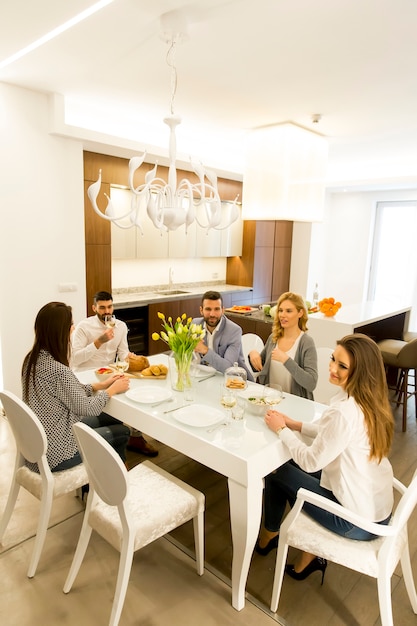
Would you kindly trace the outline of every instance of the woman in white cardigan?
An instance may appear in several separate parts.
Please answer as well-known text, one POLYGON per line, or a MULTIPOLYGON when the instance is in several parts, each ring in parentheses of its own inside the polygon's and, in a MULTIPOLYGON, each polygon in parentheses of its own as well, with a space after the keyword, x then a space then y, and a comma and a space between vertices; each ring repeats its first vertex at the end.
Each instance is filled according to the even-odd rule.
MULTIPOLYGON (((391 465, 387 457, 393 437, 394 423, 389 401, 384 367, 380 350, 374 341, 365 335, 353 334, 339 340, 329 363, 329 381, 340 389, 318 422, 305 424, 274 410, 268 411, 265 416, 265 424, 277 434, 289 451, 292 459, 267 477, 265 482, 264 523, 257 545, 257 552, 264 555, 277 546, 280 526, 287 503, 293 505, 299 488, 303 487, 320 494, 366 517, 371 521, 383 524, 389 523, 393 505, 393 474, 391 465), (313 439, 311 443, 305 443, 293 430, 313 439)), ((353 539, 365 541, 373 539, 373 535, 334 515, 307 503, 303 508, 307 514, 331 531, 353 539)), ((298 581, 306 578, 312 571, 321 570, 323 577, 326 566, 325 560, 303 552, 297 565, 287 565, 286 572, 298 581)))

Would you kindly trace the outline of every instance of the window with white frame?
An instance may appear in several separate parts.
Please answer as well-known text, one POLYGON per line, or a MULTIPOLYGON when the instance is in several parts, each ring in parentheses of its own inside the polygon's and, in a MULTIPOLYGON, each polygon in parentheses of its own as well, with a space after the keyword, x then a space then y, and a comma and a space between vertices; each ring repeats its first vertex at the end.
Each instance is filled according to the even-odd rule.
POLYGON ((368 300, 389 300, 404 303, 414 304, 410 320, 410 330, 417 330, 417 308, 414 303, 417 303, 417 201, 403 201, 381 202, 377 203, 371 265, 368 288, 368 300))

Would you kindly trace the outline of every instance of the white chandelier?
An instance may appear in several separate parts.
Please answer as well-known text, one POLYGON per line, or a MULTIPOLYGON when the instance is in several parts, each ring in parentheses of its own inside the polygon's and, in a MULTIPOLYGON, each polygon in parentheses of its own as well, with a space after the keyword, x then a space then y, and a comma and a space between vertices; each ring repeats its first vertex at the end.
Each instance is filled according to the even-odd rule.
POLYGON ((142 215, 146 213, 156 228, 165 231, 175 230, 184 225, 186 230, 194 221, 207 231, 211 229, 222 230, 227 228, 238 219, 240 212, 237 205, 238 195, 227 211, 223 209, 217 186, 217 176, 212 170, 208 170, 200 163, 194 163, 190 158, 191 168, 198 178, 198 183, 193 183, 185 177, 177 183, 175 127, 181 123, 181 118, 174 114, 174 102, 177 86, 177 72, 174 60, 176 45, 184 39, 184 33, 166 29, 167 19, 173 17, 177 27, 175 11, 161 16, 161 22, 164 27, 163 36, 168 44, 167 63, 171 69, 171 114, 162 121, 170 128, 168 182, 157 177, 158 162, 145 176, 145 183, 135 187, 134 182, 135 171, 145 162, 146 152, 141 156, 130 159, 128 183, 132 196, 131 209, 122 215, 118 213, 110 198, 106 193, 107 203, 104 213, 98 208, 97 199, 101 186, 101 169, 97 181, 89 187, 87 193, 94 210, 99 216, 112 222, 121 228, 130 228, 135 226, 142 230, 142 215))

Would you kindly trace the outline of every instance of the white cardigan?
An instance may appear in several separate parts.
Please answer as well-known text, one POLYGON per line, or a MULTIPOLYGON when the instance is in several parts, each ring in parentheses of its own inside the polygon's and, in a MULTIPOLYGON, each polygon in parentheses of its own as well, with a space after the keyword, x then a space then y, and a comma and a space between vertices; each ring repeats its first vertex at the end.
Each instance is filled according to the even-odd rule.
POLYGON ((294 461, 306 472, 314 472, 322 469, 321 486, 332 491, 336 498, 342 505, 374 522, 385 520, 390 515, 393 505, 393 471, 388 458, 383 458, 380 463, 369 459, 370 448, 362 411, 353 398, 348 396, 342 389, 332 400, 329 408, 323 414, 319 422, 302 424, 301 434, 314 438, 310 446, 302 441, 294 432, 287 428, 282 431, 280 437, 288 448, 294 461))

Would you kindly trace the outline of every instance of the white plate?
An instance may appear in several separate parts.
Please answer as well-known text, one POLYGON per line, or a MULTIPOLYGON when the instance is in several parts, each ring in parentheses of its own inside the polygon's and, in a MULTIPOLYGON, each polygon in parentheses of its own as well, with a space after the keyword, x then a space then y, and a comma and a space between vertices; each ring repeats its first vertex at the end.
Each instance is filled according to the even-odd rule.
POLYGON ((216 373, 216 369, 210 366, 208 366, 199 364, 194 367, 192 367, 191 371, 192 375, 196 377, 196 378, 200 378, 211 375, 211 374, 216 373))
POLYGON ((197 404, 191 404, 180 409, 172 413, 172 417, 181 423, 191 426, 198 427, 204 427, 212 425, 225 420, 226 416, 220 410, 203 405, 197 404))
POLYGON ((161 402, 170 398, 172 394, 171 390, 166 388, 159 388, 152 386, 144 386, 142 387, 138 387, 134 389, 129 390, 125 392, 126 397, 133 401, 144 404, 152 404, 157 402, 161 402))

